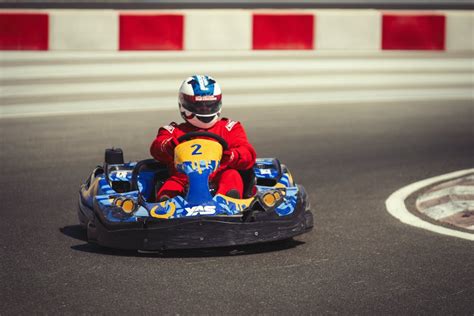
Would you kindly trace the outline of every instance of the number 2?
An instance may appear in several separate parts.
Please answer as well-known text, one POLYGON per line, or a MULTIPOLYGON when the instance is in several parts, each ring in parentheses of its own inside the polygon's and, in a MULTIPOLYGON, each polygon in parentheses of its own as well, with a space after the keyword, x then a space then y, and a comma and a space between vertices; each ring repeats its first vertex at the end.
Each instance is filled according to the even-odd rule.
POLYGON ((203 153, 199 151, 201 149, 202 145, 198 144, 195 144, 190 147, 195 149, 192 151, 192 155, 200 155, 203 153))

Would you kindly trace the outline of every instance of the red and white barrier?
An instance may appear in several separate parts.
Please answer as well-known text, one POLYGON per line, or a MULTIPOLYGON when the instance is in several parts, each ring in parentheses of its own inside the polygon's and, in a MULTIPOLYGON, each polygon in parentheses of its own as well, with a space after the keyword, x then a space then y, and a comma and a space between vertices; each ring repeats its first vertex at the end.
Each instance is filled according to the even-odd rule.
POLYGON ((474 11, 420 12, 365 10, 301 10, 297 11, 263 10, 208 10, 142 11, 87 10, 11 11, 0 10, 0 50, 87 50, 91 51, 140 50, 364 50, 368 51, 389 50, 406 50, 473 51, 474 11))
POLYGON ((40 12, 0 12, 0 50, 48 50, 49 26, 49 14, 40 12))

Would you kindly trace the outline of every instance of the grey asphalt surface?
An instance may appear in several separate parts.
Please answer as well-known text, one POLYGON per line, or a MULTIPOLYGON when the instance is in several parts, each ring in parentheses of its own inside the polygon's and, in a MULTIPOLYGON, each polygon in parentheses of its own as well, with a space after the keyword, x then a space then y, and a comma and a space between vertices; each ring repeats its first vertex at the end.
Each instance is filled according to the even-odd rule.
POLYGON ((315 226, 313 231, 292 241, 253 246, 210 250, 174 251, 152 254, 106 250, 87 243, 76 216, 78 187, 94 166, 102 161, 104 147, 122 146, 127 160, 148 158, 148 148, 159 126, 178 119, 178 111, 162 111, 8 119, 0 120, 1 149, 0 292, 0 315, 37 313, 62 314, 104 313, 110 314, 311 314, 474 315, 474 242, 445 236, 402 224, 387 213, 384 203, 388 196, 401 187, 419 180, 461 169, 472 168, 474 163, 474 107, 473 102, 452 102, 322 105, 279 108, 227 109, 224 114, 243 123, 260 157, 276 156, 289 166, 296 180, 307 188, 314 210, 315 226))

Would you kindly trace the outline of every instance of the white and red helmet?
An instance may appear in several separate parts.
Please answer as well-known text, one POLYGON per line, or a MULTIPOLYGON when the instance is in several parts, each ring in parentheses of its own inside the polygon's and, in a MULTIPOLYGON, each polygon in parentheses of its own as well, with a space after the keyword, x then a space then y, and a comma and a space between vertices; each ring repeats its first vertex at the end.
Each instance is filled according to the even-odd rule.
POLYGON ((222 95, 220 85, 212 77, 205 75, 194 75, 184 80, 179 90, 179 107, 181 115, 186 121, 198 128, 207 129, 211 128, 220 118, 222 103, 222 95))

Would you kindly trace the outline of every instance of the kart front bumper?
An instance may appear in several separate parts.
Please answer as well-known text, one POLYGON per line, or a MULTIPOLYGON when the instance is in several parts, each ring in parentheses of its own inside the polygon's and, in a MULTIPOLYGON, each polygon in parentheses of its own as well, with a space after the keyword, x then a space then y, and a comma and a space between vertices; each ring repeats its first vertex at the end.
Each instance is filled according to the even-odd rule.
POLYGON ((95 242, 102 246, 119 249, 136 250, 147 250, 184 249, 218 247, 253 244, 287 239, 302 234, 311 230, 313 226, 313 214, 308 210, 300 210, 289 216, 278 218, 268 218, 251 222, 244 222, 239 218, 215 218, 203 217, 194 219, 176 220, 168 220, 159 222, 143 223, 143 227, 125 228, 107 228, 97 218, 87 223, 88 238, 90 242, 95 242))

